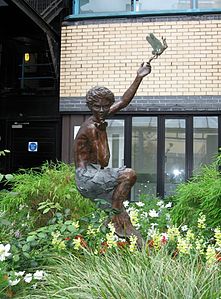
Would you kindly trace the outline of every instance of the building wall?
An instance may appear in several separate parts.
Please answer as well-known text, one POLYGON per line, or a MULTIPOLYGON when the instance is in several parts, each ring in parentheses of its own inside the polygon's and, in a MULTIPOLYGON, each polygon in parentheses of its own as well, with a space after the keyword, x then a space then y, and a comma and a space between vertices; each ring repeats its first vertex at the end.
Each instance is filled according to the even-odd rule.
POLYGON ((186 104, 188 109, 200 107, 205 110, 210 109, 219 110, 221 105, 221 49, 220 45, 221 33, 221 15, 216 15, 156 17, 123 18, 77 21, 64 23, 62 27, 61 46, 61 69, 60 92, 60 111, 70 111, 87 110, 83 104, 87 90, 96 85, 102 85, 111 89, 117 97, 121 96, 131 83, 141 62, 150 59, 152 50, 146 39, 147 34, 153 32, 158 38, 162 36, 166 38, 169 48, 157 59, 152 62, 152 73, 144 79, 136 95, 134 103, 130 110, 144 109, 152 105, 173 107, 179 110, 186 104))

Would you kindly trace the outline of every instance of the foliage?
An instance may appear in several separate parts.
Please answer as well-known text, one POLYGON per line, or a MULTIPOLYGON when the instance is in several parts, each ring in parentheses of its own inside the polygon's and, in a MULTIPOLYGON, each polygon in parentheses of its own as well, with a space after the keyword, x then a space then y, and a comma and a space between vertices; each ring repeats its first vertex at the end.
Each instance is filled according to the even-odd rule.
MULTIPOLYGON (((123 239, 116 236, 114 227, 110 220, 115 211, 111 207, 104 212, 99 207, 105 204, 103 200, 98 200, 96 206, 87 199, 80 196, 74 182, 74 168, 61 162, 56 164, 45 164, 39 169, 24 170, 14 175, 9 191, 0 191, 0 297, 11 298, 121 298, 217 298, 221 295, 218 286, 220 282, 221 240, 221 229, 219 225, 211 226, 207 219, 209 207, 205 208, 205 213, 198 209, 199 201, 191 211, 194 215, 190 222, 188 218, 184 219, 188 225, 182 221, 179 227, 172 225, 170 213, 176 209, 170 198, 165 200, 142 195, 138 202, 123 202, 134 226, 141 232, 144 242, 144 248, 140 252, 136 245, 136 236, 123 239)), ((217 164, 207 168, 191 182, 198 184, 203 176, 212 178, 211 183, 218 177, 217 164)))
POLYGON ((124 203, 128 210, 130 217, 132 221, 133 225, 139 229, 144 239, 148 238, 148 234, 152 229, 157 228, 160 232, 164 232, 170 224, 170 211, 172 206, 172 202, 167 200, 163 200, 159 198, 148 195, 142 194, 139 201, 130 203, 126 202, 124 203))
POLYGON ((43 284, 41 289, 36 291, 31 292, 30 297, 26 296, 25 298, 39 299, 44 298, 70 299, 101 298, 107 299, 111 298, 134 299, 152 298, 156 299, 167 298, 173 299, 182 298, 192 298, 196 299, 203 298, 219 298, 221 294, 220 288, 221 278, 220 274, 216 266, 210 267, 205 267, 196 256, 187 260, 180 258, 174 258, 162 251, 154 255, 147 255, 145 251, 133 253, 119 251, 117 252, 104 255, 96 255, 85 252, 82 258, 72 255, 66 258, 56 259, 56 265, 47 269, 49 273, 46 284, 43 284))
POLYGON ((193 226, 196 222, 200 214, 202 213, 206 215, 206 222, 208 227, 214 228, 220 225, 221 213, 221 176, 219 171, 221 163, 221 155, 217 157, 215 162, 208 166, 203 166, 198 174, 194 175, 191 180, 186 183, 180 184, 177 189, 175 194, 172 199, 174 203, 174 207, 172 210, 171 215, 173 222, 179 225, 185 224, 189 226, 193 226))
POLYGON ((0 210, 7 210, 11 215, 16 214, 18 209, 22 209, 27 208, 29 215, 35 215, 36 222, 38 226, 45 225, 50 218, 58 211, 60 211, 61 207, 64 209, 70 209, 73 217, 77 218, 88 213, 94 209, 94 206, 91 201, 82 197, 77 190, 76 186, 74 183, 74 178, 75 174, 74 167, 59 161, 58 163, 44 163, 40 169, 35 169, 21 170, 15 174, 10 182, 10 192, 5 191, 0 193, 0 210), (43 208, 44 214, 40 213, 43 208))
POLYGON ((6 156, 7 153, 11 153, 10 152, 9 150, 0 150, 0 156, 6 156))

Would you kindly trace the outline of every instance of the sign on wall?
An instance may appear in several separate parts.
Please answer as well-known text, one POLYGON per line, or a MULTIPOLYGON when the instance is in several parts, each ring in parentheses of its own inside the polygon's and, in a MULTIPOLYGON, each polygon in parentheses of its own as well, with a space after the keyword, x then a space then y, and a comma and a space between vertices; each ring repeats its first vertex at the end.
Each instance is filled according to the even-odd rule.
POLYGON ((38 150, 38 142, 32 141, 30 142, 28 142, 28 151, 31 152, 37 152, 38 150))

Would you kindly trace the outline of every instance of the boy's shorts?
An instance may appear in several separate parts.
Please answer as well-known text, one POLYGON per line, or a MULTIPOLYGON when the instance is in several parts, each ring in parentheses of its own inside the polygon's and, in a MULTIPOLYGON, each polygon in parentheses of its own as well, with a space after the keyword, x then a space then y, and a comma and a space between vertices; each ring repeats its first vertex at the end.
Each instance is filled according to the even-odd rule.
POLYGON ((101 169, 100 165, 94 164, 90 164, 83 168, 76 168, 76 174, 75 178, 77 187, 80 193, 85 197, 92 199, 103 199, 111 201, 112 196, 114 189, 118 184, 118 178, 121 173, 125 170, 126 166, 118 168, 107 168, 101 169))

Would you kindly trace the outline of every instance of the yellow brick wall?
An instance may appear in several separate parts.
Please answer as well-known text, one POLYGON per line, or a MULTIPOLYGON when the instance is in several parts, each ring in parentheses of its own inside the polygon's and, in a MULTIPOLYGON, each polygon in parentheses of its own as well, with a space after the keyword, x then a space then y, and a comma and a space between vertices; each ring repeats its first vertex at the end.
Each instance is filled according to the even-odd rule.
POLYGON ((152 32, 158 37, 165 36, 167 41, 169 48, 156 60, 152 61, 152 73, 144 79, 136 95, 139 96, 150 96, 189 95, 221 95, 221 20, 185 20, 154 22, 142 22, 142 19, 131 23, 127 22, 123 23, 119 22, 106 24, 102 23, 94 24, 62 26, 61 50, 60 97, 72 97, 85 96, 87 90, 96 85, 101 85, 109 88, 114 92, 115 96, 121 96, 132 82, 136 74, 137 69, 142 61, 147 61, 151 56, 151 48, 146 39, 146 35, 152 32))

